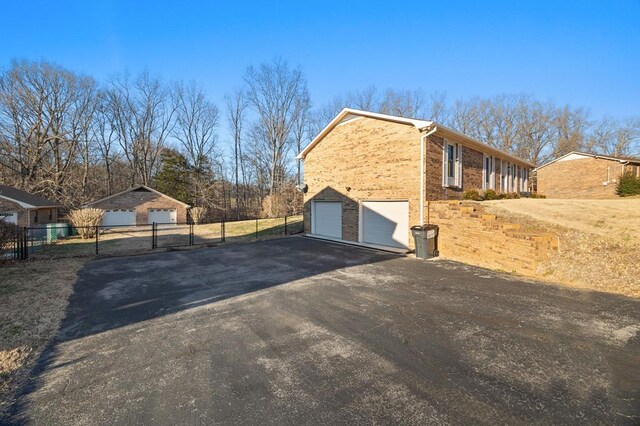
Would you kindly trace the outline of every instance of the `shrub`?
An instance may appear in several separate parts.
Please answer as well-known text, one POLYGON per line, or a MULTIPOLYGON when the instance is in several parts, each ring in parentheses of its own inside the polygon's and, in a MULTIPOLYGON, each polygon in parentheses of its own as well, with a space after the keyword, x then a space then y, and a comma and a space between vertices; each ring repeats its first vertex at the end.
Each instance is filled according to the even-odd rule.
POLYGON ((507 194, 503 192, 499 193, 498 192, 497 198, 498 200, 502 200, 507 198, 507 194))
POLYGON ((489 189, 484 192, 484 200, 494 200, 498 199, 498 195, 495 190, 489 189))
POLYGON ((535 192, 531 193, 531 198, 546 199, 546 195, 535 192))
POLYGON ((303 201, 302 193, 297 190, 294 184, 287 183, 283 185, 276 191, 272 194, 268 195, 263 199, 262 208, 262 217, 280 217, 297 213, 302 211, 303 201))
POLYGON ((77 230, 82 239, 87 239, 95 236, 95 227, 100 224, 104 215, 104 210, 93 208, 85 208, 81 209, 73 210, 66 217, 77 230))
POLYGON ((11 250, 10 243, 16 238, 19 228, 15 225, 11 223, 5 222, 4 220, 0 220, 0 260, 5 251, 11 250))
POLYGON ((207 209, 204 207, 194 207, 189 210, 189 213, 193 222, 193 223, 198 224, 202 222, 205 217, 207 213, 207 209))
POLYGON ((463 192, 463 199, 468 200, 478 201, 482 201, 483 199, 480 194, 478 190, 472 189, 473 190, 468 190, 463 192))
POLYGON ((631 172, 627 171, 620 177, 616 186, 616 194, 622 197, 637 195, 640 195, 640 177, 636 176, 631 172))

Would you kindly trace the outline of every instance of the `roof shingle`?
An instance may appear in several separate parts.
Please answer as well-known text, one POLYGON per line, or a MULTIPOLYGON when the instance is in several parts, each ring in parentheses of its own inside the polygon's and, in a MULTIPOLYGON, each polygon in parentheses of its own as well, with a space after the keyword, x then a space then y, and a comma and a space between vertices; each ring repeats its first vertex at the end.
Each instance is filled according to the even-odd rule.
POLYGON ((19 189, 4 185, 0 185, 0 197, 4 197, 9 198, 34 207, 56 207, 61 205, 54 201, 30 193, 19 189))

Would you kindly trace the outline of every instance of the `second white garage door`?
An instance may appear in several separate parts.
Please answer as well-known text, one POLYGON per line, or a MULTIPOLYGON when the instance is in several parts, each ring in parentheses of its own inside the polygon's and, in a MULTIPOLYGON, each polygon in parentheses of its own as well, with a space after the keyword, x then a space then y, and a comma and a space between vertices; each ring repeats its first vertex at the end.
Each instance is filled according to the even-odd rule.
POLYGON ((314 201, 312 204, 312 234, 342 239, 342 202, 324 201, 314 201))
POLYGON ((148 209, 148 223, 150 224, 154 223, 161 224, 176 224, 177 213, 176 209, 148 209))
POLYGON ((362 242, 377 245, 404 248, 408 248, 409 222, 409 205, 407 201, 367 201, 362 203, 361 228, 362 233, 361 238, 362 242))

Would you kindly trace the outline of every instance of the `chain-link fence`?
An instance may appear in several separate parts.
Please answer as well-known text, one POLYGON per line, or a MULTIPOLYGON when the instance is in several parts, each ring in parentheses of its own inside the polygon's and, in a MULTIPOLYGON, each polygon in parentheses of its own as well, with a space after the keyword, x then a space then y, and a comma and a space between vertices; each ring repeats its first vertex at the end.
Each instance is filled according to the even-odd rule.
POLYGON ((0 256, 5 259, 16 259, 64 257, 103 255, 123 255, 148 252, 165 249, 231 242, 242 242, 286 236, 303 232, 303 215, 293 215, 280 218, 269 218, 208 223, 192 223, 136 225, 75 227, 68 224, 51 224, 41 227, 20 228, 14 240, 0 248, 0 256))

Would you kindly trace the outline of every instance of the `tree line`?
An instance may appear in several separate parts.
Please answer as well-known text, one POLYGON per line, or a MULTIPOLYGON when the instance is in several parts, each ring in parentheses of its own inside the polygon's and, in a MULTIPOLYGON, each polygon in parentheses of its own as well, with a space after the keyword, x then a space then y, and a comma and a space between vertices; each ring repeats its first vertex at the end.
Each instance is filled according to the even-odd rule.
POLYGON ((221 107, 211 101, 202 87, 195 83, 167 82, 147 71, 132 76, 127 73, 114 75, 102 82, 46 61, 15 60, 0 73, 0 181, 51 198, 71 208, 116 193, 135 184, 149 185, 189 204, 207 209, 212 216, 245 217, 261 215, 272 216, 292 213, 301 209, 301 195, 294 187, 302 178, 302 169, 293 157, 343 108, 348 107, 410 117, 431 119, 538 165, 575 149, 613 155, 637 155, 640 135, 640 120, 636 118, 617 119, 610 117, 594 120, 586 108, 575 108, 537 100, 528 95, 502 95, 486 98, 475 97, 448 102, 445 93, 437 92, 427 95, 421 90, 378 90, 373 86, 339 96, 323 105, 313 107, 305 77, 300 68, 292 68, 282 59, 275 60, 247 68, 238 87, 228 93, 221 107), (221 141, 219 134, 224 126, 230 139, 221 141))

